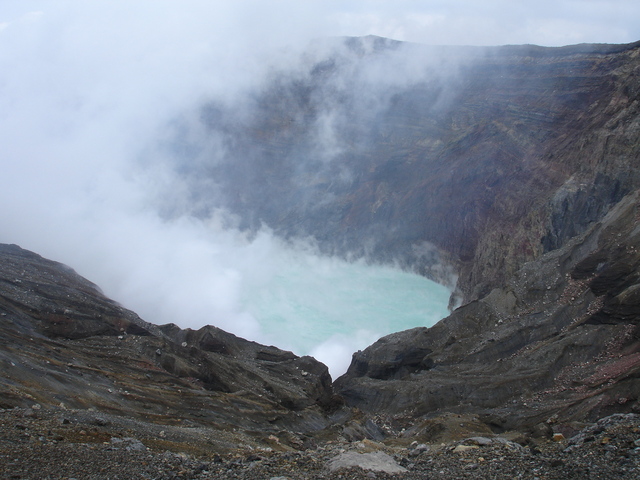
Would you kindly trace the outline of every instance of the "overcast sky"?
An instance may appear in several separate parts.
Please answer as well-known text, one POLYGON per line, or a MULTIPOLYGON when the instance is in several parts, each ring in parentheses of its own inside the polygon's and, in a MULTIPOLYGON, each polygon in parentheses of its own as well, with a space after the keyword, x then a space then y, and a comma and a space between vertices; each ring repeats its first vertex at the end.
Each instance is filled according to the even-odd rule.
POLYGON ((269 281, 287 259, 287 247, 265 232, 250 242, 239 233, 223 229, 214 217, 205 222, 186 216, 168 221, 158 214, 158 197, 184 188, 164 163, 160 145, 166 142, 166 125, 213 98, 229 98, 253 86, 274 63, 291 67, 292 56, 282 47, 325 36, 370 34, 429 44, 497 45, 530 43, 551 46, 581 43, 626 43, 640 40, 640 0, 526 0, 361 1, 243 0, 0 0, 0 242, 17 244, 67 264, 102 287, 105 292, 153 323, 173 322, 195 327, 210 323, 254 339, 260 339, 260 326, 243 311, 239 303, 248 281, 269 281))
MULTIPOLYGON (((490 45, 530 43, 553 46, 581 43, 626 43, 640 40, 640 3, 636 0, 411 0, 376 0, 304 1, 276 0, 268 1, 173 1, 159 0, 154 2, 138 1, 126 2, 126 7, 119 15, 156 19, 166 14, 175 23, 188 21, 188 11, 197 12, 203 22, 209 21, 221 31, 242 32, 253 38, 252 32, 277 38, 294 38, 300 34, 323 35, 364 35, 371 34, 420 43, 490 45)), ((74 4, 88 4, 84 8, 103 16, 105 4, 120 4, 121 2, 45 0, 0 0, 0 25, 6 25, 30 11, 72 10, 74 4)), ((106 15, 103 19, 105 25, 117 26, 118 18, 114 15, 106 15)))
POLYGON ((633 0, 483 0, 419 1, 400 0, 390 1, 331 2, 335 5, 335 11, 329 11, 328 15, 336 19, 341 33, 360 35, 369 33, 409 41, 433 44, 451 44, 496 45, 530 43, 553 46, 587 42, 614 43, 625 43, 640 40, 640 2, 633 0))

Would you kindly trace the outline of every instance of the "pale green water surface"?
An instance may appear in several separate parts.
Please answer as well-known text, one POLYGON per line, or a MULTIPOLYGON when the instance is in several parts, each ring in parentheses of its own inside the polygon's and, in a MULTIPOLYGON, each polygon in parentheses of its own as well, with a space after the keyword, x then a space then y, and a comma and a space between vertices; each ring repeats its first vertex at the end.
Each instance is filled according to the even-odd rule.
POLYGON ((243 307, 258 320, 265 335, 278 347, 291 350, 300 355, 310 354, 327 364, 334 376, 345 372, 353 352, 368 346, 383 335, 419 326, 431 326, 448 314, 449 289, 423 277, 393 267, 369 265, 363 262, 350 263, 338 260, 307 257, 288 264, 267 282, 255 285, 244 292, 243 307))

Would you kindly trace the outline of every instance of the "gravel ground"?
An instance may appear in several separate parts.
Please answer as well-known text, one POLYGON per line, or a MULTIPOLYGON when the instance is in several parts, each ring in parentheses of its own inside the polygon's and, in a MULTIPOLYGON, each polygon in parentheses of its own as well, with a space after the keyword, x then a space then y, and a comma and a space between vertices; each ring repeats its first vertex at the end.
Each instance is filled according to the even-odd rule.
MULTIPOLYGON (((194 449, 190 443, 199 441, 197 435, 180 443, 165 441, 172 451, 163 448, 162 439, 157 438, 157 425, 147 430, 138 424, 137 431, 101 417, 47 408, 0 410, 0 479, 60 480, 189 479, 278 479, 454 479, 640 479, 640 415, 613 415, 578 432, 569 439, 528 441, 524 446, 499 437, 477 437, 445 445, 426 445, 414 443, 408 447, 392 447, 376 442, 329 442, 301 451, 278 452, 267 448, 238 447, 235 452, 222 455, 214 451, 207 452, 206 448, 194 449), (364 454, 381 455, 389 459, 392 465, 362 467, 336 467, 336 458, 363 458, 362 465, 367 466, 364 454), (399 473, 386 473, 391 467, 399 473), (197 455, 182 452, 198 451, 197 455)), ((208 433, 215 436, 217 432, 212 430, 208 433)))

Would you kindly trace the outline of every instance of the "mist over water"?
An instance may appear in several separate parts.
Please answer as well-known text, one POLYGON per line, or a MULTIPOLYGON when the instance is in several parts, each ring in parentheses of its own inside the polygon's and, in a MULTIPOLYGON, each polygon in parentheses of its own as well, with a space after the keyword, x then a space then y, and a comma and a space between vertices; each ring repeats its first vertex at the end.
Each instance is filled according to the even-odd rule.
POLYGON ((289 35, 269 35, 279 18, 253 11, 247 18, 262 18, 238 33, 229 28, 247 13, 233 3, 182 1, 178 10, 169 2, 108 2, 62 2, 66 8, 57 8, 46 2, 24 2, 38 7, 28 11, 16 7, 0 21, 0 157, 3 168, 0 195, 0 242, 16 244, 68 265, 103 289, 104 293, 150 322, 196 328, 211 324, 245 338, 312 355, 328 364, 334 376, 345 371, 352 353, 367 346, 382 335, 418 325, 430 325, 447 314, 448 290, 423 278, 397 269, 321 256, 310 242, 288 242, 275 237, 267 227, 248 234, 236 228, 228 213, 214 208, 205 215, 195 215, 191 187, 176 173, 186 161, 215 161, 216 141, 196 125, 185 133, 195 150, 213 155, 204 159, 171 144, 171 126, 189 119, 211 99, 242 106, 242 97, 256 88, 273 69, 296 69, 297 54, 288 53, 282 45, 295 44, 301 49, 320 31, 302 27, 289 35))
POLYGON ((300 256, 294 252, 268 282, 250 282, 241 298, 241 305, 260 322, 265 338, 282 348, 290 349, 301 355, 309 354, 328 365, 334 378, 347 370, 353 352, 364 348, 386 334, 418 326, 431 326, 448 314, 447 305, 450 292, 447 288, 423 277, 388 266, 369 265, 362 261, 351 263, 336 259, 313 256, 300 256))

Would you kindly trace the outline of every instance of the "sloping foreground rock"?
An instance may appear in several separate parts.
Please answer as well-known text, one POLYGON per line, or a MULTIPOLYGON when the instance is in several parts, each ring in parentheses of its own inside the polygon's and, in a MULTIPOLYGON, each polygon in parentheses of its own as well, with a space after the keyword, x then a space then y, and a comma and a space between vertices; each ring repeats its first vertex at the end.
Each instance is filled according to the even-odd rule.
POLYGON ((483 298, 459 308, 432 328, 418 328, 386 336, 363 351, 355 353, 348 372, 335 382, 336 389, 351 405, 370 412, 385 412, 425 418, 424 425, 417 421, 410 428, 415 435, 430 428, 427 418, 443 412, 475 413, 496 431, 574 421, 591 420, 617 412, 640 412, 640 194, 635 192, 625 197, 601 222, 593 224, 587 232, 571 240, 566 246, 525 265, 503 288, 496 289, 483 298))
MULTIPOLYGON (((130 435, 141 435, 118 424, 97 423, 70 412, 47 408, 37 410, 16 408, 12 410, 0 410, 0 479, 76 478, 86 480, 120 479, 191 480, 230 479, 308 480, 331 479, 368 480, 372 478, 408 480, 493 479, 547 479, 554 480, 581 479, 633 479, 640 474, 640 416, 631 414, 608 417, 577 432, 569 438, 556 442, 537 442, 524 447, 503 437, 465 439, 450 444, 391 446, 373 442, 329 443, 301 451, 283 452, 246 449, 231 457, 194 455, 187 441, 199 441, 195 435, 183 438, 181 454, 165 451, 167 443, 142 437, 142 441, 130 435), (384 473, 391 468, 398 473, 384 473)), ((210 432, 200 432, 199 442, 207 442, 213 438, 210 432)))
POLYGON ((97 287, 64 265, 51 261, 13 245, 0 245, 0 408, 29 407, 34 404, 97 411, 164 425, 214 426, 220 430, 257 431, 262 441, 273 433, 272 443, 302 443, 300 437, 276 436, 283 432, 312 433, 349 419, 349 414, 333 394, 331 380, 326 366, 309 357, 298 357, 291 353, 245 340, 213 327, 205 327, 197 331, 180 329, 174 325, 154 326, 101 294, 97 287))

